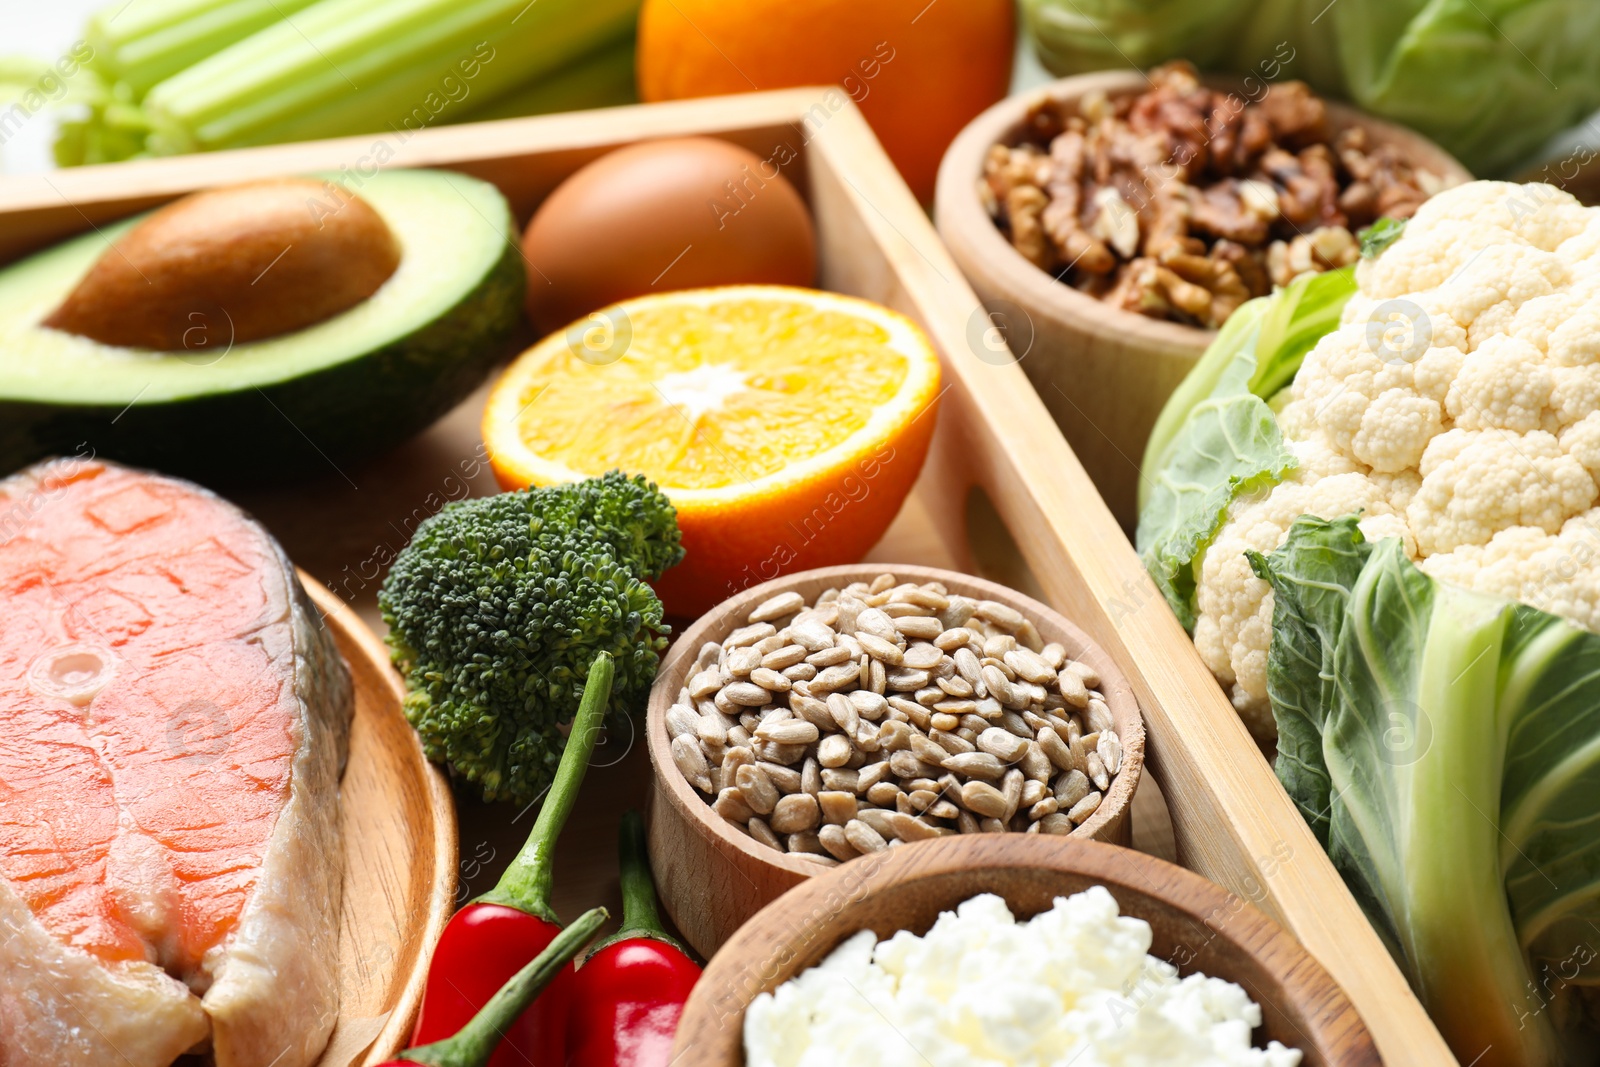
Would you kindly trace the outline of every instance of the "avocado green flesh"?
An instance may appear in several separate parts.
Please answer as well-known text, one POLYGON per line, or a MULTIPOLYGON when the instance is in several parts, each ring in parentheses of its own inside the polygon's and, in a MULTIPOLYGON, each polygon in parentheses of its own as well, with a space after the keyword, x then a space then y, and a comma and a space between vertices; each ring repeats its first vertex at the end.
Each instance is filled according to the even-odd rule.
POLYGON ((137 219, 78 238, 0 271, 0 472, 14 469, 51 453, 88 453, 192 475, 257 480, 362 458, 411 437, 463 399, 491 372, 519 320, 526 282, 509 207, 494 186, 461 175, 426 171, 389 171, 350 185, 385 218, 402 247, 401 265, 380 290, 362 304, 306 330, 247 344, 198 345, 188 352, 161 353, 110 346, 40 326, 108 245, 137 219))

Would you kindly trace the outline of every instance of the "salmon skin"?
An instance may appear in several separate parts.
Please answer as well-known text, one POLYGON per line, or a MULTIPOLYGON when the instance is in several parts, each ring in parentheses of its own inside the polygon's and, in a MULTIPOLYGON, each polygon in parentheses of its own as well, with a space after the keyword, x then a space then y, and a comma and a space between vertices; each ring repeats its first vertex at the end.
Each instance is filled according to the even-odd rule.
POLYGON ((62 459, 37 465, 0 482, 0 1067, 165 1067, 187 1052, 209 1054, 218 1067, 307 1067, 321 1054, 337 1017, 338 930, 343 863, 338 796, 352 706, 350 674, 284 554, 268 533, 233 505, 190 483, 92 460, 62 459))

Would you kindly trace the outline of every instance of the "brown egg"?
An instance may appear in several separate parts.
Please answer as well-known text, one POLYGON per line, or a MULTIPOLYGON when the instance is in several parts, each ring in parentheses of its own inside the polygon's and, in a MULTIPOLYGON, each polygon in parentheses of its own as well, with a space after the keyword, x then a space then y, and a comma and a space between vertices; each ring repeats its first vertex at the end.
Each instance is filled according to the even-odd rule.
POLYGON ((816 264, 815 233, 805 203, 778 169, 795 156, 785 145, 770 160, 714 138, 692 137, 642 143, 618 149, 578 170, 551 193, 532 218, 522 244, 530 266, 528 310, 540 331, 552 331, 612 302, 653 292, 729 284, 762 283, 807 286, 813 284, 816 264))

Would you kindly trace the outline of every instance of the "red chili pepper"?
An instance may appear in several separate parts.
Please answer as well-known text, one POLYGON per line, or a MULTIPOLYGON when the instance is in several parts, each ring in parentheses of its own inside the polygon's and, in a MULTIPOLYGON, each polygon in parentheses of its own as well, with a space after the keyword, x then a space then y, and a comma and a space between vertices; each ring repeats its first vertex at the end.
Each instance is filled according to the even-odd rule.
MULTIPOLYGON (((529 838, 495 887, 453 915, 434 951, 412 1043, 420 1045, 441 1041, 461 1030, 522 967, 546 950, 561 932, 561 923, 550 905, 554 844, 576 800, 608 702, 615 670, 612 658, 603 652, 594 660, 559 768, 529 838)), ((573 970, 569 965, 558 972, 545 992, 507 1028, 504 1040, 490 1060, 491 1067, 561 1067, 564 1059, 564 1038, 573 982, 573 970)))
POLYGON ((624 816, 620 833, 621 881, 624 904, 623 929, 603 943, 577 971, 567 1043, 567 1067, 668 1067, 673 1041, 684 1005, 702 970, 664 930, 659 915, 647 856, 643 824, 638 812, 630 811, 624 816))
POLYGON ((407 1050, 380 1067, 406 1067, 418 1063, 439 1067, 484 1067, 501 1040, 502 1032, 512 1025, 550 983, 569 970, 572 961, 608 918, 605 908, 596 908, 582 916, 554 938, 548 947, 520 970, 490 998, 484 1008, 453 1036, 443 1041, 407 1050))

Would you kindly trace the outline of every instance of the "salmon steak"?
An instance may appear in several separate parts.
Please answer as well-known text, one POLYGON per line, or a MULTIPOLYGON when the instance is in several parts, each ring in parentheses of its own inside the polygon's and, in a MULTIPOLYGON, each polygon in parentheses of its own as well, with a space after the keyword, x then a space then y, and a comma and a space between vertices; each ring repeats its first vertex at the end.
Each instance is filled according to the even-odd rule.
POLYGON ((319 1057, 337 1018, 338 924, 344 866, 338 800, 352 704, 349 672, 282 550, 266 531, 233 505, 190 483, 86 459, 47 461, 0 482, 0 1067, 165 1067, 187 1052, 210 1057, 218 1067, 305 1067, 319 1057))

